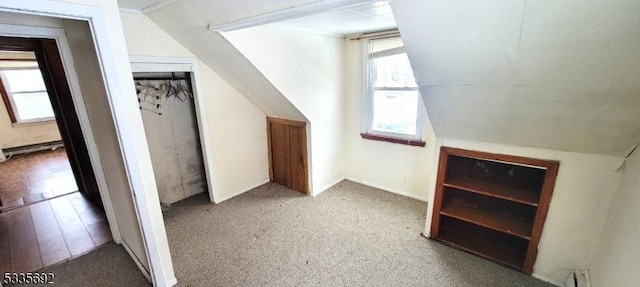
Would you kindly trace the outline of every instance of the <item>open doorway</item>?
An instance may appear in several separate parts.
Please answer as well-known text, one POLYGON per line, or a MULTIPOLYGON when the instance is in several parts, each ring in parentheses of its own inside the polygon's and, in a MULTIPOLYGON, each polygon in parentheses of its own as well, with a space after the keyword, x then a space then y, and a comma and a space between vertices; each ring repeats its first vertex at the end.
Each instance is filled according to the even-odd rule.
POLYGON ((0 93, 3 99, 2 113, 6 112, 6 116, 1 121, 9 120, 12 135, 19 134, 31 141, 22 142, 11 137, 3 137, 0 143, 3 148, 0 166, 0 272, 30 272, 80 256, 112 240, 96 181, 56 41, 52 39, 0 37, 0 93), (45 129, 46 134, 40 135, 34 133, 45 129))

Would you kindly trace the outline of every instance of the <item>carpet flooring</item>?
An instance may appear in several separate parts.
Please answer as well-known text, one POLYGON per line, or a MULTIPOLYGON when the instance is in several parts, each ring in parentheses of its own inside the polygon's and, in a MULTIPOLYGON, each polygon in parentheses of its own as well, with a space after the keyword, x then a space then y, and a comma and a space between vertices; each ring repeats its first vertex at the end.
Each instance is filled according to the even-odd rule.
MULTIPOLYGON (((421 237, 425 221, 426 203, 347 181, 343 181, 316 197, 309 197, 276 184, 269 183, 218 205, 209 204, 207 195, 201 194, 173 205, 164 215, 178 286, 458 286, 510 286, 553 286, 510 269, 421 237)), ((75 260, 50 269, 60 280, 58 286, 145 286, 144 279, 121 246, 109 245, 104 248, 75 260)))

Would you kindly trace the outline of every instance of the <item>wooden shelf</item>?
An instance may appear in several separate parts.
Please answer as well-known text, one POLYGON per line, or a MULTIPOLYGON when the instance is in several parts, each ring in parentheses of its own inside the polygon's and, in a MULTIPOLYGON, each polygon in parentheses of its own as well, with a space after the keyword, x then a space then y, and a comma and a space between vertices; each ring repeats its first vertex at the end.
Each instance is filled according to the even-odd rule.
POLYGON ((458 189, 483 195, 510 201, 537 207, 540 194, 535 192, 510 187, 496 183, 478 180, 472 178, 459 176, 460 177, 451 177, 445 181, 444 186, 458 189))
POLYGON ((509 266, 518 269, 522 269, 525 261, 525 254, 503 246, 481 237, 472 237, 461 232, 443 228, 440 233, 439 237, 436 239, 448 245, 486 258, 509 266))
POLYGON ((509 216, 505 216, 495 213, 451 203, 444 206, 441 210, 440 214, 461 220, 470 223, 482 226, 500 232, 519 237, 524 239, 529 240, 531 235, 532 225, 509 216))

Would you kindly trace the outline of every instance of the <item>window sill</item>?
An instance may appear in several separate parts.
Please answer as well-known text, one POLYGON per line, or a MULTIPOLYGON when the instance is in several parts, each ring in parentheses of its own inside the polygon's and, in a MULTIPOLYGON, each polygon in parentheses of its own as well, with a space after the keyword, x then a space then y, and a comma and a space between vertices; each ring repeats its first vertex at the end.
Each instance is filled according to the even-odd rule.
POLYGON ((366 133, 362 133, 360 134, 362 138, 371 140, 382 141, 391 143, 402 144, 411 146, 415 146, 424 147, 426 144, 426 142, 418 140, 405 139, 386 136, 370 134, 366 133))
POLYGON ((12 127, 17 127, 33 125, 44 124, 55 122, 55 118, 46 118, 42 119, 38 119, 23 121, 12 123, 12 127))

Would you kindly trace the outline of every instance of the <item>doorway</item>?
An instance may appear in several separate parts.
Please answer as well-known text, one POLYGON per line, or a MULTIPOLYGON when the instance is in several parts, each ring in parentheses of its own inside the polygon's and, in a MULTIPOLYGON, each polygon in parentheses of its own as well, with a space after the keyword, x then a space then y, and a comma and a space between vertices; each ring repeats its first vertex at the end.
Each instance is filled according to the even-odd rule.
POLYGON ((5 161, 0 164, 0 173, 3 178, 0 188, 0 272, 30 272, 80 256, 112 240, 89 155, 73 100, 56 40, 35 38, 0 37, 0 51, 4 58, 0 62, 0 91, 5 109, 10 120, 12 130, 30 126, 48 124, 58 138, 52 142, 43 142, 5 149, 5 161))

